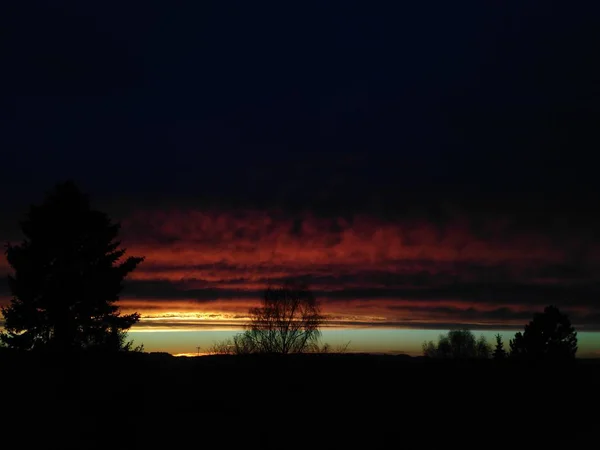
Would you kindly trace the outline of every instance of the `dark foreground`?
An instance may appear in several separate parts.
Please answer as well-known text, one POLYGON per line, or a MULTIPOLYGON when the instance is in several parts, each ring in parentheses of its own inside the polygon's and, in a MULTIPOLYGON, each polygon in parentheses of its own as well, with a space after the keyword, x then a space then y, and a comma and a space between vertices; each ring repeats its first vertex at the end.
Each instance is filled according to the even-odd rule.
POLYGON ((84 355, 68 358, 0 353, 0 357, 2 389, 2 447, 67 449, 198 448, 423 448, 532 448, 576 448, 598 444, 595 431, 598 419, 600 366, 596 361, 579 361, 570 367, 528 366, 487 362, 442 362, 397 356, 341 355, 310 355, 281 358, 216 356, 183 359, 159 354, 126 354, 107 357, 84 355))

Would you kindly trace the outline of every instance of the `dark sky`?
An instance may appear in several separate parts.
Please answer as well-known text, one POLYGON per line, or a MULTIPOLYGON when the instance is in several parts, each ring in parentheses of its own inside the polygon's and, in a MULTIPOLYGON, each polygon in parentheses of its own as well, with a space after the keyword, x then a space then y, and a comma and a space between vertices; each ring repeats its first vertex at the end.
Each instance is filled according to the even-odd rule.
POLYGON ((329 190, 334 204, 392 200, 399 194, 471 195, 509 193, 585 195, 597 187, 592 152, 598 148, 598 105, 600 85, 597 56, 599 7, 590 1, 564 7, 533 1, 481 2, 391 2, 373 6, 362 2, 307 2, 295 7, 287 2, 96 2, 36 1, 2 6, 2 142, 5 172, 0 180, 2 190, 17 201, 20 190, 36 193, 64 177, 77 177, 94 193, 222 197, 232 201, 244 198, 251 202, 292 201, 312 205, 318 194, 329 190))
POLYGON ((172 2, 55 1, 7 2, 0 7, 1 102, 0 119, 2 234, 12 236, 16 214, 59 180, 74 178, 99 202, 124 217, 134 209, 188 208, 275 211, 352 220, 358 213, 386 223, 428 223, 445 236, 457 217, 467 219, 468 235, 502 246, 495 230, 508 222, 511 248, 520 246, 521 234, 555 244, 563 253, 552 262, 587 275, 586 282, 597 291, 598 267, 590 254, 599 243, 597 153, 600 141, 599 2, 572 3, 522 0, 497 2, 244 2, 204 1, 172 2))

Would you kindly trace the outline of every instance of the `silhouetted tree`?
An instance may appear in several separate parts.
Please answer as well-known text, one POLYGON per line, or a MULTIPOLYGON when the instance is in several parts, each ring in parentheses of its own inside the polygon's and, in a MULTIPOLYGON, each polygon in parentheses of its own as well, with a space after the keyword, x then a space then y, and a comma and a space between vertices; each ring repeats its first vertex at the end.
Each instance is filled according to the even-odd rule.
POLYGON ((438 348, 433 341, 424 341, 422 345, 422 351, 424 356, 431 357, 438 357, 438 348))
POLYGON ((560 312, 558 308, 551 305, 546 307, 543 313, 535 313, 532 321, 526 325, 523 333, 519 332, 515 334, 515 338, 510 341, 510 356, 514 358, 533 360, 542 360, 571 359, 575 357, 577 350, 577 334, 567 315, 560 312))
POLYGON ((497 334, 495 337, 496 341, 496 345, 493 354, 493 358, 496 360, 500 360, 505 359, 507 355, 505 349, 504 350, 504 345, 501 334, 497 334))
POLYGON ((491 352, 491 348, 483 334, 478 340, 470 330, 464 329, 462 330, 452 330, 444 335, 440 335, 437 346, 433 341, 424 342, 422 347, 424 356, 439 358, 489 358, 491 352))
POLYGON ((477 339, 475 357, 485 359, 489 359, 491 355, 492 351, 491 346, 487 341, 486 337, 482 335, 477 339))
MULTIPOLYGON (((253 347, 247 345, 252 344, 250 340, 244 339, 244 334, 238 334, 232 339, 228 339, 214 342, 208 349, 209 354, 231 355, 234 354, 246 354, 253 353, 253 347)), ((316 344, 308 346, 306 350, 307 353, 327 354, 343 354, 348 352, 350 341, 346 342, 348 343, 338 345, 334 347, 327 343, 320 345, 316 344)))
POLYGON ((120 315, 116 302, 123 287, 123 280, 144 259, 139 257, 124 258, 125 250, 119 248, 120 242, 116 240, 120 227, 104 213, 91 209, 88 197, 72 182, 57 184, 41 205, 33 205, 20 225, 25 238, 20 245, 6 245, 6 257, 15 274, 8 276, 9 286, 13 297, 9 306, 2 308, 6 331, 0 335, 1 340, 11 347, 21 349, 36 349, 40 348, 62 350, 93 348, 116 350, 130 350, 132 344, 125 342, 126 330, 139 320, 139 314, 120 315))
POLYGON ((226 339, 221 341, 215 341, 208 349, 209 354, 235 354, 235 348, 232 339, 226 339))
POLYGON ((318 344, 323 317, 320 311, 320 304, 310 290, 304 286, 287 283, 280 287, 269 287, 264 293, 262 306, 250 309, 250 322, 245 332, 234 337, 233 342, 235 354, 260 353, 274 353, 283 354, 313 351, 318 344))

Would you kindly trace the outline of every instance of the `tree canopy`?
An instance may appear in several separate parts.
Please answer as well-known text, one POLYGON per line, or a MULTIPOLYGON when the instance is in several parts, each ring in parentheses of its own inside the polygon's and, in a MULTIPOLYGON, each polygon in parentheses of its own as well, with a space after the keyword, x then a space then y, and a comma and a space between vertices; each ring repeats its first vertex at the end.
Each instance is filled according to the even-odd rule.
POLYGON ((483 334, 478 340, 475 336, 469 329, 463 329, 461 330, 452 330, 439 336, 437 345, 432 341, 424 342, 422 346, 424 356, 439 358, 489 358, 491 353, 491 348, 483 334))
POLYGON ((116 240, 121 225, 114 223, 105 213, 91 209, 89 198, 71 181, 56 185, 41 204, 31 206, 25 218, 20 224, 24 239, 19 245, 6 245, 6 257, 14 272, 8 278, 12 298, 9 306, 2 308, 6 330, 0 337, 7 346, 20 349, 47 349, 66 350, 92 348, 116 349, 130 349, 130 343, 125 343, 125 331, 140 319, 138 314, 121 315, 116 303, 123 288, 123 279, 143 261, 142 257, 125 257, 125 249, 120 249, 120 241, 116 240))
POLYGON ((571 359, 575 357, 577 350, 577 334, 567 315, 560 312, 557 307, 551 305, 546 307, 542 313, 536 313, 531 321, 526 325, 523 333, 516 333, 514 339, 510 341, 510 357, 515 358, 533 360, 546 360, 571 359))

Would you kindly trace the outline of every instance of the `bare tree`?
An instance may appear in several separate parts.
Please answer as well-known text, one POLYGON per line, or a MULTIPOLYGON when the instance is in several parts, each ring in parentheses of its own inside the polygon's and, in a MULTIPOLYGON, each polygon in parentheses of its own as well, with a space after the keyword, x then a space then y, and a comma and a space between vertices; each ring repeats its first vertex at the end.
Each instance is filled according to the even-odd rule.
POLYGON ((255 353, 274 353, 283 354, 308 352, 316 346, 321 335, 320 328, 324 320, 320 310, 320 304, 312 293, 306 286, 287 283, 279 287, 268 287, 264 294, 262 306, 250 309, 250 321, 245 332, 234 337, 235 354, 255 353))
POLYGON ((214 342, 208 349, 208 354, 235 354, 235 347, 232 339, 227 339, 220 341, 214 342))

